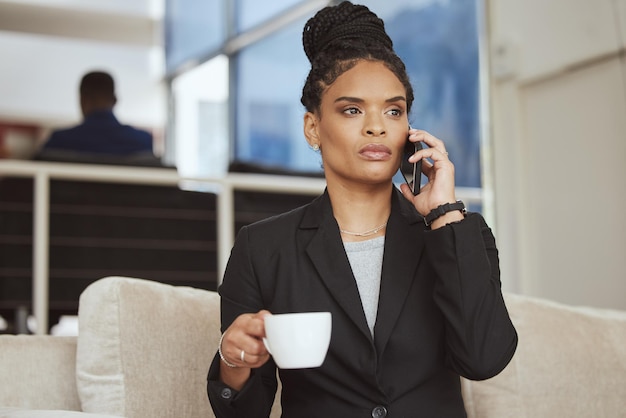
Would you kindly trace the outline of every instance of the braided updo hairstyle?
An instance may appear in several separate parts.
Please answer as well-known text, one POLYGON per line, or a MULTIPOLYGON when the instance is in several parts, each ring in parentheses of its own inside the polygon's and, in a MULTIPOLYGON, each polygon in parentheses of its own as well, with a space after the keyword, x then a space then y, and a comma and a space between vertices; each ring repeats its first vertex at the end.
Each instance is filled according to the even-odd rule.
POLYGON ((312 66, 302 91, 301 102, 309 112, 319 112, 322 94, 340 75, 352 68, 360 61, 365 60, 382 62, 389 70, 393 72, 404 86, 406 91, 407 107, 409 112, 414 98, 413 91, 404 64, 394 51, 392 41, 385 31, 384 22, 365 6, 353 4, 349 1, 345 1, 336 6, 329 6, 320 10, 305 24, 303 32, 303 48, 312 66))

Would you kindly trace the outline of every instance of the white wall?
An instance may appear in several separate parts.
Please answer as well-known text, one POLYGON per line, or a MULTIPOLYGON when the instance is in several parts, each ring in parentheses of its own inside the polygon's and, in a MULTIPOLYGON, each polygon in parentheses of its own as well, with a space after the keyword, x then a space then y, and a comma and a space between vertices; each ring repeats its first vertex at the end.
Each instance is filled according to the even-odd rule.
POLYGON ((491 114, 497 237, 501 251, 503 279, 509 290, 573 304, 626 309, 626 218, 623 214, 626 199, 626 0, 488 0, 491 52, 491 114))
POLYGON ((78 82, 84 73, 93 69, 107 69, 116 77, 118 103, 116 114, 121 121, 152 129, 163 128, 166 113, 163 57, 161 33, 162 0, 0 0, 0 121, 21 122, 55 126, 75 123, 81 119, 78 101, 78 82))

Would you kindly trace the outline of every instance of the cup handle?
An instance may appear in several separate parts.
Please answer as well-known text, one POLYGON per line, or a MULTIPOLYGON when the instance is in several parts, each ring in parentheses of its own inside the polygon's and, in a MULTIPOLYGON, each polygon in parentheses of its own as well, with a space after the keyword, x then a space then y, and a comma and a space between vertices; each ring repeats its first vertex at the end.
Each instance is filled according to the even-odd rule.
POLYGON ((266 338, 264 336, 263 341, 263 342, 266 348, 270 355, 272 354, 270 349, 269 344, 266 338))

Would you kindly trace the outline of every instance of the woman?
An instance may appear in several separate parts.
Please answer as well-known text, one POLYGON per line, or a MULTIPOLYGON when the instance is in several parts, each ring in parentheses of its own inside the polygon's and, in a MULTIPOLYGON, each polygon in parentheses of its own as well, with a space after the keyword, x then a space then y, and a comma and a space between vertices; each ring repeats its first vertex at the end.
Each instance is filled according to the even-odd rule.
POLYGON ((510 362, 518 341, 504 304, 500 288, 498 258, 493 235, 479 214, 466 214, 455 205, 454 169, 443 142, 424 131, 409 129, 407 116, 414 96, 403 64, 394 52, 381 20, 365 7, 345 2, 321 10, 304 26, 303 45, 312 67, 303 90, 304 132, 309 145, 321 153, 327 185, 325 193, 307 206, 243 228, 236 239, 220 290, 223 337, 209 373, 208 394, 217 417, 268 417, 277 386, 275 365, 263 344, 265 314, 286 312, 331 311, 333 320, 331 343, 323 366, 314 369, 280 370, 283 417, 318 417, 465 417, 459 376, 481 380, 496 375, 510 362), (391 180, 399 167, 406 138, 429 146, 411 156, 410 162, 422 159, 428 182, 415 197, 406 184, 398 192, 391 180))

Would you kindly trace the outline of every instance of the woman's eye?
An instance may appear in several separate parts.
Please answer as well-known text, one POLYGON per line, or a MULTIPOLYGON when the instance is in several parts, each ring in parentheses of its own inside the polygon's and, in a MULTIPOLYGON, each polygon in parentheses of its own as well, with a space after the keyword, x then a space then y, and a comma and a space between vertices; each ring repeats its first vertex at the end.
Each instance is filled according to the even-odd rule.
POLYGON ((404 113, 403 112, 401 109, 392 109, 387 112, 393 116, 399 117, 400 116, 404 113))
POLYGON ((349 107, 351 108, 345 108, 343 112, 347 114, 354 115, 360 113, 360 111, 358 108, 354 107, 349 107))

